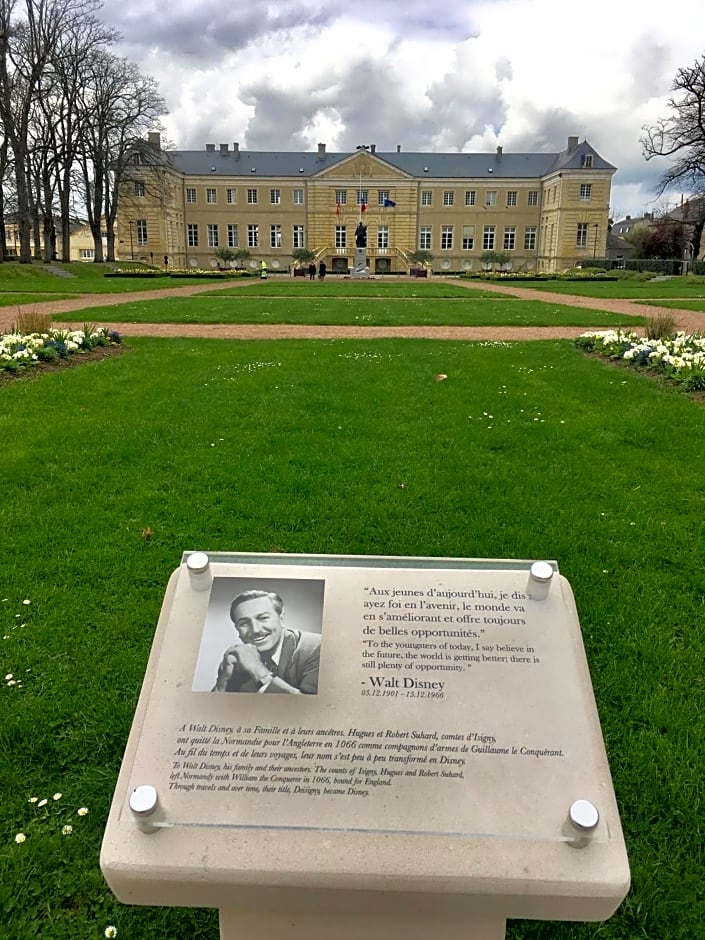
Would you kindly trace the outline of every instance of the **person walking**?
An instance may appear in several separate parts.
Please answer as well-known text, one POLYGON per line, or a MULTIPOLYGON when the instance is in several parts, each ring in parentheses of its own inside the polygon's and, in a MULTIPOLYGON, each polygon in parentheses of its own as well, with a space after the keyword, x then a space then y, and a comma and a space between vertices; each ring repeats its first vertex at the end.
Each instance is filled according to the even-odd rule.
POLYGON ((318 273, 320 282, 323 281, 326 275, 326 263, 322 260, 319 264, 318 273))
POLYGON ((314 261, 311 261, 308 267, 309 279, 313 281, 316 275, 316 266, 314 261))

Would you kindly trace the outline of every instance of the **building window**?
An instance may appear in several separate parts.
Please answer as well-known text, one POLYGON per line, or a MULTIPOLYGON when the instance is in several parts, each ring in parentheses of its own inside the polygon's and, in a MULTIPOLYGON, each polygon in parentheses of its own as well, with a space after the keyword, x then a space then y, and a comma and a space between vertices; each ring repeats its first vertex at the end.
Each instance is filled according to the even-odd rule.
POLYGON ((144 181, 134 181, 134 195, 138 197, 145 197, 145 185, 144 181))
POLYGON ((270 189, 270 204, 277 205, 281 204, 281 190, 277 188, 278 189, 270 189))
POLYGON ((378 190, 378 205, 384 207, 385 202, 389 200, 390 196, 389 190, 378 190))
POLYGON ((536 226, 528 226, 525 228, 524 243, 524 250, 529 251, 535 250, 536 246, 536 241, 537 231, 536 226))
POLYGON ((453 226, 447 225, 441 226, 441 244, 440 246, 442 250, 451 250, 453 246, 453 226))
POLYGON ((247 200, 248 204, 257 204, 258 200, 258 193, 257 189, 253 188, 248 188, 247 193, 247 200))
POLYGON ((514 250, 516 247, 516 229, 514 226, 504 227, 504 237, 503 246, 504 250, 514 250))
POLYGON ((508 191, 507 194, 506 207, 512 207, 517 205, 517 199, 518 191, 508 191))
POLYGON ((186 203, 196 203, 196 189, 191 187, 187 187, 185 193, 186 203))
POLYGON ((259 247, 259 226, 256 224, 248 224, 248 248, 255 248, 259 247))
POLYGON ((419 234, 419 250, 431 250, 432 238, 432 226, 421 226, 419 234))
POLYGON ((497 197, 497 191, 487 191, 486 193, 485 206, 491 207, 496 205, 497 197))
POLYGON ((588 223, 578 223, 576 237, 576 247, 581 248, 586 248, 588 239, 588 223))
POLYGON ((483 250, 494 250, 495 244, 495 226, 484 226, 483 233, 483 250))
POLYGON ((474 246, 474 225, 463 225, 462 246, 462 250, 472 250, 474 246))
POLYGON ((188 223, 187 227, 188 247, 198 247, 199 243, 198 228, 198 224, 188 223))
POLYGON ((80 256, 81 260, 92 261, 94 260, 94 249, 83 248, 85 249, 80 249, 80 256))
POLYGON ((593 164, 593 156, 590 154, 585 154, 582 158, 582 166, 585 168, 592 168, 593 164))
POLYGON ((335 203, 338 205, 346 205, 347 201, 347 194, 346 190, 335 190, 335 203))
POLYGON ((282 246, 281 225, 277 224, 272 224, 270 227, 270 248, 281 248, 282 246))
POLYGON ((206 203, 213 204, 217 202, 216 190, 215 188, 206 188, 206 203))
POLYGON ((335 248, 346 248, 346 225, 335 225, 335 248))
POLYGON ((236 199, 236 189, 232 188, 228 188, 226 191, 226 202, 229 204, 235 204, 237 200, 236 199))
POLYGON ((422 191, 421 196, 421 205, 427 207, 432 206, 432 191, 422 191))
POLYGON ((386 226, 379 226, 377 230, 377 249, 388 249, 389 245, 389 227, 385 225, 386 226))
POLYGON ((357 193, 357 205, 368 205, 368 191, 358 190, 357 193))
POLYGON ((227 240, 229 248, 237 248, 239 245, 239 240, 238 225, 234 223, 229 223, 227 226, 227 240))
POLYGON ((218 225, 208 223, 207 229, 208 247, 215 248, 219 246, 219 240, 218 225))
POLYGON ((304 225, 293 225, 293 248, 305 248, 304 233, 304 225))
POLYGON ((476 202, 476 191, 472 190, 470 191, 465 191, 465 206, 474 206, 476 202))
POLYGON ((580 200, 585 201, 591 201, 591 194, 592 184, 580 184, 580 200))
POLYGON ((444 191, 443 198, 443 205, 447 207, 454 205, 454 191, 444 191))
POLYGON ((148 235, 147 234, 147 223, 145 219, 136 220, 137 240, 138 246, 143 246, 147 244, 148 235))
POLYGON ((538 191, 528 191, 528 206, 538 206, 538 191))
POLYGON ((304 189, 293 189, 293 205, 304 205, 304 189))

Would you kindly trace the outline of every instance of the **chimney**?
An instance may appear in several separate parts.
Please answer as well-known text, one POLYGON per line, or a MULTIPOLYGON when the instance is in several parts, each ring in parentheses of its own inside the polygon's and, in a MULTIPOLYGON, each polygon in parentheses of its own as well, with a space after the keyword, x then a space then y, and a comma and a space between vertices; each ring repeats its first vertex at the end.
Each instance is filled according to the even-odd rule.
POLYGON ((325 155, 326 151, 326 144, 324 143, 318 143, 318 157, 321 158, 325 155))
POLYGON ((631 220, 631 216, 627 214, 625 217, 626 222, 627 221, 631 220))
POLYGON ((228 152, 228 144, 226 143, 221 143, 220 146, 220 151, 221 155, 226 155, 228 152))
POLYGON ((579 140, 578 136, 568 136, 568 144, 567 148, 568 152, 572 152, 573 150, 577 148, 579 140))
POLYGON ((501 159, 503 154, 503 150, 502 146, 497 146, 496 151, 496 153, 497 159, 501 159))
POLYGON ((239 149, 239 142, 234 142, 233 145, 233 152, 237 160, 238 159, 239 159, 240 154, 239 149))
POLYGON ((399 143, 396 148, 396 152, 399 153, 401 152, 401 146, 399 143))
POLYGON ((370 151, 372 154, 376 153, 376 144, 371 144, 370 147, 370 151))
POLYGON ((161 141, 159 132, 148 132, 148 144, 157 150, 161 150, 161 141))
POLYGON ((205 146, 207 152, 215 152, 215 144, 211 143, 207 143, 205 146))

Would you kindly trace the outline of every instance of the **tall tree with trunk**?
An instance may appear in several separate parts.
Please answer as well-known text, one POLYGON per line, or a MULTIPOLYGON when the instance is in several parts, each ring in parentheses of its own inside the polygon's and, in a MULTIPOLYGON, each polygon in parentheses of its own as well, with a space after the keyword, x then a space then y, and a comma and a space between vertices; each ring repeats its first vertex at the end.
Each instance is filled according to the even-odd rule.
POLYGON ((107 235, 107 260, 114 260, 115 228, 119 188, 130 177, 130 167, 141 164, 158 167, 164 156, 150 144, 147 138, 150 131, 159 126, 159 117, 167 111, 154 79, 143 76, 135 65, 108 52, 100 51, 92 56, 80 98, 80 108, 82 128, 80 162, 89 223, 94 239, 96 261, 103 260, 101 231, 103 222, 107 235))
MULTIPOLYGON (((672 85, 673 94, 668 103, 670 114, 654 123, 643 127, 640 141, 644 157, 647 161, 657 157, 671 157, 671 163, 661 177, 657 191, 658 196, 676 186, 689 189, 693 194, 700 195, 705 193, 705 54, 691 66, 679 69, 672 85)), ((691 200, 692 214, 688 221, 695 257, 699 256, 702 236, 705 225, 705 199, 691 200)))

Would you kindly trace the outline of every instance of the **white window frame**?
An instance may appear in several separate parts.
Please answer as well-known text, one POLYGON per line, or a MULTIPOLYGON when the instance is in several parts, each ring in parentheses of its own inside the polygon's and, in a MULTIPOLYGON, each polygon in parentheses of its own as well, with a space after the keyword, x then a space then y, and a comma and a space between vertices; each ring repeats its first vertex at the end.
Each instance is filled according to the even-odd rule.
POLYGON ((581 222, 583 223, 577 223, 576 234, 576 248, 588 248, 589 223, 581 222))
POLYGON ((215 204, 217 201, 217 192, 216 188, 207 187, 206 190, 206 204, 215 204))
POLYGON ((186 187, 185 192, 185 200, 187 204, 195 204, 197 200, 197 192, 195 187, 186 187))
POLYGON ((347 249, 347 242, 346 225, 335 225, 335 245, 336 249, 347 249))
POLYGON ((215 248, 219 247, 219 229, 217 223, 207 223, 207 232, 208 248, 215 248))
POLYGON ((259 224, 253 223, 248 225, 248 248, 259 248, 259 224))
POLYGON ((137 179, 134 183, 134 195, 137 197, 145 197, 145 182, 137 179))
POLYGON ((237 200, 237 190, 234 188, 227 188, 226 193, 226 200, 227 204, 236 204, 237 200))
POLYGON ((503 236, 503 250, 508 251, 516 250, 516 226, 505 226, 503 236))
POLYGON ((235 248, 239 247, 239 232, 237 223, 227 223, 227 247, 231 248, 235 248))
POLYGON ((277 188, 271 188, 270 191, 270 204, 275 205, 281 204, 281 189, 277 188))
POLYGON ((298 224, 294 224, 292 230, 292 246, 294 249, 299 248, 305 248, 305 230, 304 225, 298 224))
POLYGON ((384 207, 385 201, 389 200, 390 196, 390 190, 378 190, 378 205, 384 207))
POLYGON ((389 248, 389 225, 380 225, 377 229, 377 248, 385 250, 389 248))
POLYGON ((247 203, 250 205, 256 205, 258 202, 258 190, 255 188, 247 188, 247 203))
POLYGON ((432 191, 427 190, 421 192, 421 207, 431 207, 433 203, 433 195, 432 191))
POLYGON ((366 190, 357 190, 357 205, 361 206, 362 204, 369 205, 368 196, 370 191, 366 190))
POLYGON ((476 190, 469 190, 465 192, 465 206, 474 206, 476 203, 476 190))
POLYGON ((430 251, 432 247, 432 226, 421 226, 419 232, 419 250, 425 250, 430 251))
POLYGON ((449 251, 453 249, 453 225, 441 225, 441 237, 440 250, 449 251))
POLYGON ((347 205, 347 190, 335 190, 335 205, 347 205))
POLYGON ((270 248, 282 248, 282 230, 280 224, 270 224, 270 248))
POLYGON ((451 190, 449 191, 444 191, 443 196, 443 207, 450 207, 454 206, 454 199, 455 193, 451 190))
POLYGON ((483 251, 494 250, 495 244, 496 227, 493 225, 486 225, 483 229, 483 240, 482 247, 483 251))
POLYGON ((187 237, 188 247, 199 247, 199 231, 197 223, 187 223, 187 237))
POLYGON ((497 200, 497 191, 493 190, 487 190, 485 197, 485 206, 490 207, 496 206, 497 200))
POLYGON ((136 237, 138 246, 145 246, 148 241, 148 232, 146 219, 138 219, 136 222, 136 237))
POLYGON ((506 207, 517 207, 518 191, 514 190, 507 191, 506 207))
POLYGON ((591 201, 592 183, 581 183, 580 186, 579 197, 581 201, 591 201))
POLYGON ((539 194, 537 190, 528 191, 527 200, 527 206, 538 206, 538 198, 539 194))
POLYGON ((304 189, 299 188, 295 188, 292 192, 292 199, 294 205, 304 205, 304 189))
POLYGON ((537 230, 537 226, 526 226, 524 233, 524 251, 531 251, 536 249, 537 230))

